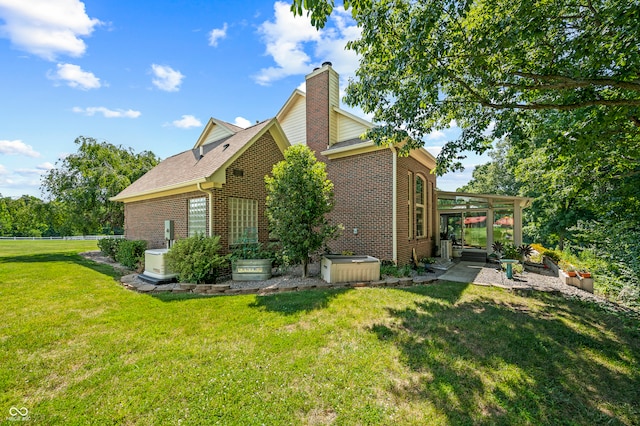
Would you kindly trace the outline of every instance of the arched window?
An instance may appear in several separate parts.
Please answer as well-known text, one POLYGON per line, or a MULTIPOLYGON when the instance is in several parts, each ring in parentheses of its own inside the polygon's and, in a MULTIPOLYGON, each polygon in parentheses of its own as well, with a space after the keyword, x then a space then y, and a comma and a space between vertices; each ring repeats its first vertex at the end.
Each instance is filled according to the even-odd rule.
POLYGON ((427 187, 424 179, 420 176, 416 175, 415 182, 415 218, 416 238, 426 237, 426 227, 427 221, 426 206, 427 202, 426 191, 427 187))

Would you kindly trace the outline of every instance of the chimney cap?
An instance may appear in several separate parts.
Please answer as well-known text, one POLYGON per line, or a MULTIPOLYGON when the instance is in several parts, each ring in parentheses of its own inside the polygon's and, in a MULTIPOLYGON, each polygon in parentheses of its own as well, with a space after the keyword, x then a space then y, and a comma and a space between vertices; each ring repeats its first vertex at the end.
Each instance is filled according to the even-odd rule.
POLYGON ((332 62, 328 61, 326 61, 322 63, 323 68, 324 66, 328 66, 332 67, 332 62))

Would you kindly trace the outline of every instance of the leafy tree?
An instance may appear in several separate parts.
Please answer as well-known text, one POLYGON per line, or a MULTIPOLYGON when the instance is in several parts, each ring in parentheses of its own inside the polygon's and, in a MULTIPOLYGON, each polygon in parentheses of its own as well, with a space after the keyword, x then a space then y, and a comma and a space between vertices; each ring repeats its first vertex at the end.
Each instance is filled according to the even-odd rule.
POLYGON ((330 225, 325 215, 332 211, 334 205, 333 192, 333 185, 327 178, 324 163, 317 161, 313 153, 305 145, 293 145, 285 151, 285 159, 272 167, 272 176, 265 176, 267 191, 267 213, 272 229, 281 242, 286 255, 292 262, 300 262, 303 267, 303 276, 307 276, 308 263, 310 255, 317 251, 329 240, 336 237, 339 227, 330 225))
POLYGON ((508 140, 501 140, 496 143, 496 147, 488 153, 492 161, 475 167, 472 174, 472 180, 462 187, 457 189, 460 192, 480 193, 489 194, 508 195, 515 196, 519 194, 521 183, 516 180, 514 172, 515 168, 518 164, 519 158, 511 154, 511 146, 508 140))
POLYGON ((3 197, 0 193, 0 236, 10 236, 12 228, 12 219, 9 206, 12 201, 10 197, 3 197))
POLYGON ((15 200, 8 197, 0 199, 0 231, 3 236, 34 237, 49 236, 47 231, 51 228, 48 223, 48 212, 47 205, 41 200, 36 197, 25 195, 15 200))
POLYGON ((113 202, 108 199, 117 194, 157 164, 159 160, 151 151, 144 151, 137 154, 130 148, 125 148, 105 142, 99 142, 92 138, 81 136, 74 141, 78 146, 78 152, 70 155, 56 163, 57 167, 49 171, 42 179, 42 190, 52 198, 64 204, 67 218, 77 232, 86 234, 103 231, 106 226, 108 229, 121 228, 124 222, 124 208, 122 203, 113 202))
MULTIPOLYGON (((493 140, 510 135, 529 123, 546 123, 549 111, 556 113, 559 119, 572 123, 576 132, 588 135, 600 134, 607 139, 613 134, 621 151, 636 152, 640 143, 640 52, 638 38, 640 31, 640 4, 638 0, 591 0, 582 2, 571 0, 532 1, 528 0, 380 0, 345 1, 362 32, 360 38, 348 44, 361 57, 356 80, 349 84, 345 101, 375 115, 374 120, 383 124, 371 130, 368 136, 381 145, 408 140, 405 151, 422 145, 422 137, 435 130, 447 128, 454 121, 463 129, 459 138, 446 144, 438 157, 438 172, 461 169, 462 152, 470 150, 481 152, 489 149, 493 140)), ((297 14, 309 13, 315 26, 322 27, 333 8, 334 0, 293 0, 292 11, 297 14)), ((596 155, 604 147, 579 137, 565 140, 584 153, 592 146, 596 155)))

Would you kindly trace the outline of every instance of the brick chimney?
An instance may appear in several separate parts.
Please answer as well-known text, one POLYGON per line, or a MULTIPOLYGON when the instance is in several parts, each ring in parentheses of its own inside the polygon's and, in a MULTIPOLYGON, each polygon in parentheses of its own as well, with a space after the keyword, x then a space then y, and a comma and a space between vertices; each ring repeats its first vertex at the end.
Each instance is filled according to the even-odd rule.
POLYGON ((331 62, 324 62, 321 67, 316 69, 306 77, 306 128, 307 146, 315 152, 317 158, 322 161, 326 161, 326 158, 319 154, 330 146, 337 142, 337 123, 336 112, 332 109, 339 106, 339 76, 337 72, 333 70, 331 62))

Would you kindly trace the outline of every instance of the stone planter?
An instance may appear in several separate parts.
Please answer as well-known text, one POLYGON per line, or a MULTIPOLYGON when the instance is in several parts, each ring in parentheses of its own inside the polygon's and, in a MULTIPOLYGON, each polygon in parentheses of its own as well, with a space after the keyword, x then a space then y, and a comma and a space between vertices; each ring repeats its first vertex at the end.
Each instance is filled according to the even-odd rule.
POLYGON ((271 259, 238 259, 232 262, 232 279, 236 281, 261 281, 271 278, 272 272, 272 264, 271 259))

